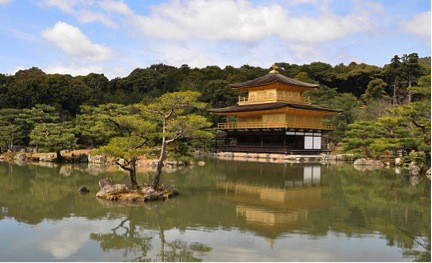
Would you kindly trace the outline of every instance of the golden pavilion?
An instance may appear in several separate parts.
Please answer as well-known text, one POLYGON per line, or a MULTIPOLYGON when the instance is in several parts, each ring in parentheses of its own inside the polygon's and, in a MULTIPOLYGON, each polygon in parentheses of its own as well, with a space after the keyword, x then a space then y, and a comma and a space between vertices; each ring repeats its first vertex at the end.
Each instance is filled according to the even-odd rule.
POLYGON ((245 82, 229 85, 235 90, 248 92, 246 97, 239 97, 237 105, 223 108, 209 109, 211 113, 230 117, 235 121, 217 124, 217 142, 216 146, 218 152, 240 152, 298 154, 314 154, 327 151, 322 146, 322 133, 332 130, 331 124, 325 123, 323 117, 338 114, 341 110, 323 108, 311 105, 309 97, 302 96, 303 92, 316 89, 319 85, 304 82, 290 78, 279 73, 276 64, 268 74, 245 82))

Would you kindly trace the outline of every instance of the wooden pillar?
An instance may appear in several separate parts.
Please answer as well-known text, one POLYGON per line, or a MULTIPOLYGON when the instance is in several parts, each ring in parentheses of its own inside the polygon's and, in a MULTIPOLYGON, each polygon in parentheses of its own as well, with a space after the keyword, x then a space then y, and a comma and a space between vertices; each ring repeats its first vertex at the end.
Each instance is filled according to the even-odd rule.
POLYGON ((285 132, 284 131, 282 135, 283 137, 283 146, 286 147, 286 144, 287 136, 285 132))

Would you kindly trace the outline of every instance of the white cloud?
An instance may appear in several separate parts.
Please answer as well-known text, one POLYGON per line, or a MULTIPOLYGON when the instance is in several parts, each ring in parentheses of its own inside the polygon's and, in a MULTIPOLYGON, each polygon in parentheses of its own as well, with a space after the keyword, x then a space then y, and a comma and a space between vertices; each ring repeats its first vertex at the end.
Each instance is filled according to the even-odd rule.
MULTIPOLYGON (((330 55, 331 45, 339 40, 361 33, 368 38, 379 32, 380 26, 373 14, 385 15, 382 4, 369 1, 351 0, 342 10, 333 6, 339 3, 333 0, 296 0, 260 2, 245 0, 172 0, 157 2, 143 10, 128 5, 128 1, 118 0, 74 0, 70 1, 44 0, 47 6, 58 8, 69 14, 82 23, 99 22, 111 28, 121 28, 114 33, 122 35, 122 39, 132 38, 129 46, 122 45, 121 58, 121 64, 106 66, 101 63, 88 63, 110 59, 114 54, 108 47, 95 44, 77 28, 62 22, 57 23, 53 28, 44 31, 42 35, 72 57, 78 59, 71 61, 62 61, 60 65, 49 68, 50 72, 68 73, 74 75, 88 74, 89 69, 99 73, 103 69, 106 74, 123 74, 124 68, 142 67, 143 64, 162 63, 178 66, 186 63, 193 67, 204 67, 208 65, 232 65, 239 66, 246 64, 268 67, 275 62, 285 61, 295 63, 308 63, 319 60, 335 63, 336 54, 330 55), (132 44, 138 39, 142 40, 138 45, 132 44), (120 71, 113 70, 114 66, 121 67, 120 71), (87 64, 78 60, 85 57, 87 64), (134 52, 123 52, 132 48, 134 52), (306 8, 309 12, 300 12, 306 8)), ((345 51, 344 56, 353 57, 352 51, 345 51)), ((338 47, 343 48, 345 43, 338 47)))
POLYGON ((319 42, 325 42, 340 39, 350 34, 367 29, 370 24, 367 19, 360 17, 353 16, 341 17, 333 15, 329 15, 316 18, 304 17, 295 18, 287 20, 287 30, 280 33, 281 38, 289 41, 292 40, 300 42, 314 43, 319 42))
POLYGON ((11 28, 7 28, 9 29, 6 29, 10 34, 19 39, 32 43, 36 43, 40 42, 40 38, 31 33, 29 33, 19 30, 11 28))
POLYGON ((430 41, 431 35, 431 12, 429 11, 417 15, 412 18, 412 19, 402 22, 400 27, 402 31, 416 35, 422 38, 430 41))
POLYGON ((98 3, 105 11, 126 16, 129 21, 149 36, 162 39, 187 41, 191 39, 203 39, 215 41, 226 40, 245 42, 255 42, 271 37, 278 37, 286 41, 296 41, 310 43, 337 40, 355 32, 366 30, 372 26, 368 14, 360 15, 354 12, 345 16, 339 16, 326 12, 319 17, 294 17, 289 15, 287 10, 278 4, 266 5, 254 5, 249 1, 241 0, 237 1, 229 0, 193 0, 185 2, 175 0, 152 7, 150 15, 146 16, 139 15, 133 11, 123 2, 109 0, 98 3))
POLYGON ((74 16, 82 23, 88 23, 98 21, 107 26, 115 29, 117 25, 113 22, 111 18, 104 14, 96 12, 91 10, 95 5, 95 1, 91 0, 70 0, 66 1, 62 0, 44 0, 44 4, 49 7, 54 7, 74 16))
POLYGON ((45 5, 58 8, 65 12, 70 13, 72 13, 74 10, 74 6, 80 3, 84 3, 87 1, 83 0, 70 0, 66 1, 62 0, 44 0, 45 5))
POLYGON ((98 21, 107 26, 112 28, 116 28, 117 26, 112 20, 111 18, 103 14, 95 12, 86 9, 82 9, 76 12, 77 19, 81 22, 86 23, 88 23, 98 21))
POLYGON ((275 33, 278 29, 282 29, 282 23, 286 16, 284 9, 278 5, 260 6, 255 6, 247 1, 213 1, 193 0, 184 5, 177 1, 173 1, 154 8, 151 16, 141 18, 141 25, 142 30, 152 36, 169 39, 179 39, 200 38, 212 40, 256 41, 270 36, 275 33))
POLYGON ((11 2, 13 0, 0 0, 0 4, 6 4, 11 2))
MULTIPOLYGON (((102 66, 91 64, 76 64, 72 63, 70 64, 64 64, 48 67, 43 69, 44 72, 51 74, 68 74, 74 76, 85 76, 91 73, 95 73, 104 74, 108 79, 112 79, 118 77, 125 77, 130 74, 131 69, 126 69, 123 67, 118 66, 116 67, 102 66)), ((24 68, 16 68, 12 74, 19 70, 24 68)))
POLYGON ((49 67, 44 70, 46 73, 53 74, 57 73, 60 74, 69 74, 73 76, 84 76, 89 74, 90 73, 103 73, 103 71, 101 67, 95 66, 72 65, 59 65, 55 66, 49 67))
POLYGON ((128 15, 132 16, 135 15, 133 11, 129 8, 127 4, 121 1, 109 0, 103 0, 98 2, 98 5, 108 12, 116 13, 124 15, 128 15))
POLYGON ((102 9, 112 15, 122 15, 132 28, 142 30, 150 39, 159 39, 160 45, 152 48, 162 62, 173 65, 189 64, 194 67, 202 67, 208 65, 238 65, 249 64, 267 66, 279 61, 295 61, 299 63, 306 63, 327 58, 319 48, 322 43, 327 43, 341 39, 355 33, 374 29, 374 25, 370 17, 372 13, 381 12, 381 6, 367 2, 356 2, 353 6, 351 12, 343 16, 334 14, 319 1, 300 1, 305 3, 318 5, 320 12, 317 16, 295 16, 290 13, 290 9, 277 4, 257 5, 249 1, 213 0, 172 1, 152 7, 148 15, 140 15, 133 10, 123 1, 106 0, 99 3, 102 9))
POLYGON ((58 22, 52 29, 48 29, 41 32, 42 37, 50 41, 54 44, 60 48, 67 54, 75 58, 83 59, 87 59, 93 61, 101 61, 110 59, 112 57, 113 53, 111 49, 102 45, 92 43, 89 38, 82 33, 79 28, 70 25, 64 22, 58 22))
POLYGON ((323 60, 323 59, 319 51, 313 46, 298 44, 291 44, 287 47, 294 53, 294 57, 293 61, 295 61, 298 63, 310 63, 314 61, 319 61, 323 60))

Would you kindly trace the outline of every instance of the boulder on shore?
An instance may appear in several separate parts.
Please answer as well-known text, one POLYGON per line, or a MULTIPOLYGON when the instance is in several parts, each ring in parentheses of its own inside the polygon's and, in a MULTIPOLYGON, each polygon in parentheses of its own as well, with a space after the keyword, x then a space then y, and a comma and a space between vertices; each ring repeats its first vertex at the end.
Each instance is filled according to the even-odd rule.
POLYGON ((384 167, 385 165, 384 163, 378 160, 374 160, 370 159, 361 158, 354 161, 354 165, 358 165, 369 166, 380 168, 384 167))
POLYGON ((52 153, 45 153, 40 155, 39 160, 41 162, 56 162, 57 160, 56 154, 52 153))
POLYGON ((353 164, 356 165, 367 165, 367 159, 363 158, 358 158, 360 159, 356 159, 353 164))
POLYGON ((385 165, 382 161, 378 160, 368 160, 367 165, 370 166, 376 167, 379 168, 383 168, 385 165))
POLYGON ((334 156, 331 156, 331 158, 333 158, 337 161, 352 161, 354 158, 355 157, 354 154, 338 154, 334 156))
POLYGON ((103 154, 98 154, 96 155, 88 155, 88 161, 89 163, 100 164, 106 164, 108 160, 107 156, 103 154))
POLYGON ((403 163, 403 161, 402 157, 397 157, 395 160, 395 166, 401 166, 403 163))
POLYGON ((383 168, 385 165, 384 163, 378 160, 374 160, 370 159, 361 158, 354 161, 354 168, 361 171, 374 170, 383 168))
POLYGON ((14 156, 14 161, 25 161, 27 159, 27 155, 24 153, 19 153, 14 156))
POLYGON ((77 155, 72 155, 73 161, 75 163, 87 163, 89 159, 87 154, 79 154, 77 155))

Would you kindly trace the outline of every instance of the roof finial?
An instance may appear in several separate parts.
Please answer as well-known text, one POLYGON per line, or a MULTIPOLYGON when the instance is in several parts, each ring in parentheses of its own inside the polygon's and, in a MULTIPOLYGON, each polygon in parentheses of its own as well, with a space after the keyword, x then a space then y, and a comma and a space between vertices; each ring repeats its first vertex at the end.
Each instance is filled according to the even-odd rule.
POLYGON ((278 70, 279 68, 276 63, 274 65, 273 63, 272 70, 268 73, 279 73, 278 70))

